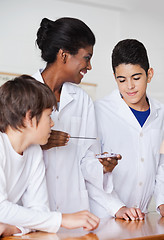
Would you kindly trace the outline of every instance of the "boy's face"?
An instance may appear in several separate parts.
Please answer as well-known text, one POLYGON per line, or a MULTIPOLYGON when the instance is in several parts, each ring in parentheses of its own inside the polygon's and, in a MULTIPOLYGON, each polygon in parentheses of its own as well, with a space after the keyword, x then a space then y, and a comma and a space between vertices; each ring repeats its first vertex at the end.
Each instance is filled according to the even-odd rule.
POLYGON ((51 128, 54 124, 51 118, 51 115, 52 109, 45 109, 42 114, 38 124, 37 126, 36 121, 36 117, 35 117, 32 119, 34 128, 34 135, 33 133, 34 144, 45 145, 48 141, 49 136, 50 138, 51 128))
POLYGON ((137 110, 141 111, 148 110, 144 108, 147 108, 146 93, 147 83, 151 82, 150 81, 153 76, 153 70, 151 67, 148 71, 148 75, 146 75, 146 73, 144 69, 139 65, 127 64, 121 64, 115 68, 115 73, 114 75, 120 92, 124 100, 127 104, 129 106, 137 110))

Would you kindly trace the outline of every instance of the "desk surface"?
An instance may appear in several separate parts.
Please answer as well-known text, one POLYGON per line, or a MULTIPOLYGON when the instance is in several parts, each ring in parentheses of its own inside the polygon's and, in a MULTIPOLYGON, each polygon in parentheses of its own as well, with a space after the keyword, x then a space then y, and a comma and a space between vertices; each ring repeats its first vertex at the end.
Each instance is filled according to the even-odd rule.
POLYGON ((129 239, 133 239, 137 240, 146 239, 152 240, 153 239, 164 239, 164 217, 160 217, 160 215, 155 212, 152 212, 145 215, 145 220, 141 221, 127 221, 119 219, 109 218, 111 219, 102 219, 99 226, 95 231, 91 233, 87 233, 84 231, 79 229, 73 230, 60 229, 57 234, 53 234, 41 232, 37 232, 28 234, 21 237, 6 237, 2 240, 18 240, 22 239, 27 240, 110 240, 129 239))

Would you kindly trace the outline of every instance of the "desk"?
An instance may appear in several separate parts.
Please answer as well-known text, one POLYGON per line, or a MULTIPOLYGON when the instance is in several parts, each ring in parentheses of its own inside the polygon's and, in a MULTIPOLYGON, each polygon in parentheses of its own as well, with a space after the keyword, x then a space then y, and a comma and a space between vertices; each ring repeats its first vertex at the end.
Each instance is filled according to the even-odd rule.
POLYGON ((106 240, 133 239, 138 240, 147 239, 151 240, 153 239, 160 240, 164 239, 164 217, 160 217, 160 215, 155 212, 152 212, 145 215, 145 220, 141 221, 126 221, 124 220, 111 218, 107 219, 101 219, 99 227, 95 231, 88 233, 80 229, 72 230, 67 230, 61 228, 57 234, 53 234, 41 232, 37 232, 28 234, 21 237, 6 237, 2 240, 21 240, 19 239, 28 240, 106 240))

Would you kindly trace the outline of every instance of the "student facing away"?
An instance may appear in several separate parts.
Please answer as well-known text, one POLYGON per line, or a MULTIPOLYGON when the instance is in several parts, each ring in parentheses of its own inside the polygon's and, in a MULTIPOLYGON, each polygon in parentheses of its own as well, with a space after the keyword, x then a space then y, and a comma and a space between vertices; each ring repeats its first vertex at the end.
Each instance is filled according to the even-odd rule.
POLYGON ((10 234, 22 234, 30 232, 32 230, 39 230, 53 233, 57 232, 60 226, 70 229, 75 228, 82 227, 87 230, 95 229, 98 225, 99 219, 88 211, 83 211, 72 214, 61 214, 60 212, 50 211, 49 207, 47 190, 45 176, 45 168, 42 153, 40 146, 46 144, 50 135, 51 128, 54 124, 51 118, 51 113, 53 108, 56 104, 55 96, 48 86, 37 81, 33 78, 27 75, 23 75, 7 82, 0 87, 0 160, 0 222, 4 223, 4 230, 1 234, 8 232, 10 234), (9 225, 15 225, 15 227, 9 225))
POLYGON ((115 79, 119 89, 114 91, 111 94, 96 102, 95 106, 98 128, 102 151, 106 151, 110 145, 113 152, 118 152, 122 155, 122 159, 116 168, 112 171, 114 191, 117 194, 116 199, 122 201, 122 208, 113 201, 113 215, 119 218, 123 218, 127 220, 143 219, 153 194, 155 195, 156 205, 157 210, 164 216, 164 155, 160 155, 160 147, 164 131, 164 105, 150 97, 146 92, 148 83, 150 83, 153 76, 153 69, 149 67, 149 62, 146 49, 142 43, 134 39, 126 39, 119 42, 114 48, 112 55, 112 65, 115 79))

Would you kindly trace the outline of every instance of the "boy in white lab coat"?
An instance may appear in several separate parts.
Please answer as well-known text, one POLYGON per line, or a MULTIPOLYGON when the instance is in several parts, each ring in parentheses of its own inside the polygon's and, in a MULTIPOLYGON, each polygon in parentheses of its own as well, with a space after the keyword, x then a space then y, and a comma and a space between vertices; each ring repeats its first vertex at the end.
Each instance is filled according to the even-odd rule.
POLYGON ((112 173, 114 189, 117 194, 116 199, 120 199, 124 206, 120 208, 118 207, 114 215, 118 218, 123 218, 127 220, 143 219, 153 194, 154 193, 156 201, 156 207, 163 217, 164 215, 164 159, 160 152, 160 148, 164 127, 164 105, 148 96, 146 92, 147 84, 150 83, 153 76, 153 69, 149 67, 149 63, 146 49, 142 43, 134 39, 127 39, 119 42, 115 47, 112 54, 112 64, 114 76, 118 86, 118 90, 116 90, 101 100, 97 101, 95 105, 98 128, 102 151, 106 151, 110 145, 113 152, 118 152, 122 155, 122 159, 112 173))
POLYGON ((22 234, 30 232, 32 230, 40 230, 53 233, 57 232, 60 226, 65 227, 70 229, 75 228, 82 227, 87 230, 95 229, 99 223, 99 219, 89 212, 85 211, 72 214, 63 214, 49 210, 48 197, 45 176, 45 168, 42 155, 42 151, 40 145, 46 144, 50 135, 51 128, 54 124, 51 118, 52 109, 56 104, 55 96, 48 86, 37 81, 33 78, 27 75, 23 75, 5 83, 0 88, 0 150, 0 222, 4 223, 2 232, 0 234, 22 234))

